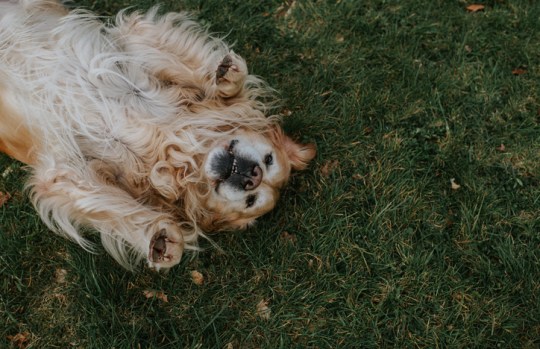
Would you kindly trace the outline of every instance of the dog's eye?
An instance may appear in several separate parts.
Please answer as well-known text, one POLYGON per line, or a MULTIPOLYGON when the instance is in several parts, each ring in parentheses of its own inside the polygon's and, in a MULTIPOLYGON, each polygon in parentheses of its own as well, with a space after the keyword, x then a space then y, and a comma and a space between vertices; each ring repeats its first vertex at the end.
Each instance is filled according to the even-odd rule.
POLYGON ((246 200, 246 208, 250 208, 251 207, 255 204, 256 200, 256 195, 249 195, 246 200))
POLYGON ((269 154, 267 154, 264 158, 264 162, 266 166, 272 165, 273 161, 273 157, 271 153, 269 154))

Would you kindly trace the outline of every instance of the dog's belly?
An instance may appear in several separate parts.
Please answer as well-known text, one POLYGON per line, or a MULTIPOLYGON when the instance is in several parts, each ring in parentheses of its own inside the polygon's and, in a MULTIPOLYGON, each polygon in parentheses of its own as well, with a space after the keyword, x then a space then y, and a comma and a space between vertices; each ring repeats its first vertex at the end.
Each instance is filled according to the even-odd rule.
POLYGON ((35 163, 35 152, 39 143, 38 136, 34 134, 32 134, 24 122, 25 119, 12 108, 7 102, 3 96, 6 92, 0 88, 0 151, 22 162, 30 165, 35 163))

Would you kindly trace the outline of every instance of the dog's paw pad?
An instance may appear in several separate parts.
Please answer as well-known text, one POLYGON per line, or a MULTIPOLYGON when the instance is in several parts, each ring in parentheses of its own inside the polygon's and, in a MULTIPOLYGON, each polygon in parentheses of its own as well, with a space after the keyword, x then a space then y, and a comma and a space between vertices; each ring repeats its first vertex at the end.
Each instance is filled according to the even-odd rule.
POLYGON ((232 69, 234 71, 238 71, 238 67, 237 66, 233 64, 233 61, 230 55, 226 55, 221 62, 218 67, 216 73, 216 77, 218 80, 224 78, 227 73, 228 73, 229 69, 232 69))
POLYGON ((247 67, 244 61, 234 53, 230 53, 225 56, 219 64, 215 72, 217 88, 219 96, 225 98, 232 97, 238 94, 243 87, 247 74, 247 67))
POLYGON ((150 244, 148 260, 156 269, 172 267, 180 261, 183 251, 183 240, 181 235, 177 232, 165 229, 162 229, 153 235, 150 244))

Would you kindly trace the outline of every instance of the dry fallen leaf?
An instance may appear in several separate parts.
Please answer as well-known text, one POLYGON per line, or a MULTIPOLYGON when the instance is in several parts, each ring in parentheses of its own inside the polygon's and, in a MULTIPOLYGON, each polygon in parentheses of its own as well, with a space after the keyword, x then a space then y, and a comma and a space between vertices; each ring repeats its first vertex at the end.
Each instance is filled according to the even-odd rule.
POLYGON ((24 333, 19 333, 15 335, 8 335, 7 338, 12 343, 18 347, 16 348, 23 349, 27 347, 27 346, 26 342, 28 342, 29 338, 28 338, 30 334, 27 332, 22 332, 24 333))
POLYGON ((275 17, 278 18, 282 17, 287 18, 290 16, 296 5, 296 0, 288 0, 290 1, 285 1, 282 5, 277 8, 275 17))
POLYGON ((195 270, 191 271, 192 282, 199 286, 204 284, 204 278, 203 274, 198 271, 195 270))
POLYGON ((382 138, 386 140, 387 139, 391 139, 389 138, 395 137, 395 132, 390 132, 385 134, 384 134, 382 138))
POLYGON ((165 293, 161 291, 150 290, 146 290, 142 292, 146 298, 154 298, 154 297, 164 302, 168 302, 168 298, 166 294, 165 293))
POLYGON ((485 9, 485 6, 480 4, 472 4, 468 6, 467 5, 466 9, 471 12, 476 12, 481 11, 485 9))
POLYGON ((364 127, 363 131, 365 135, 369 135, 369 134, 373 133, 374 129, 371 127, 367 126, 365 127, 364 127))
POLYGON ((353 179, 358 180, 364 180, 364 176, 360 175, 362 174, 357 173, 355 174, 353 174, 352 177, 353 179))
POLYGON ((316 267, 317 270, 320 270, 323 266, 323 262, 321 258, 321 257, 315 255, 311 255, 312 259, 311 257, 308 261, 308 265, 310 268, 315 267, 316 267))
POLYGON ((66 282, 66 278, 67 272, 65 269, 57 268, 55 271, 55 279, 57 283, 64 283, 66 282))
POLYGON ((505 152, 506 149, 504 144, 501 143, 501 145, 495 149, 501 152, 505 152))
POLYGON ((268 301, 267 301, 263 299, 257 305, 257 315, 262 318, 262 319, 267 320, 270 318, 271 311, 269 307, 268 306, 268 301))
POLYGON ((324 97, 329 95, 333 93, 332 92, 331 90, 327 90, 327 91, 320 93, 319 96, 324 97))
POLYGON ((453 190, 457 190, 462 186, 458 184, 455 180, 455 178, 451 178, 450 181, 451 185, 451 189, 453 190))
POLYGON ((294 244, 297 240, 296 235, 288 233, 287 231, 283 231, 280 235, 280 237, 283 241, 292 243, 294 244))
POLYGON ((284 108, 281 113, 285 116, 287 117, 288 116, 292 115, 293 112, 289 109, 288 108, 284 108))
POLYGON ((513 69, 512 72, 513 75, 522 75, 528 72, 527 71, 527 70, 523 68, 515 68, 517 69, 513 69))
POLYGON ((2 176, 4 178, 5 178, 10 175, 13 171, 13 165, 12 165, 8 167, 3 171, 2 176))
POLYGON ((324 165, 320 168, 321 173, 324 177, 328 177, 338 166, 339 165, 339 161, 337 160, 329 160, 324 163, 324 165))
POLYGON ((12 196, 8 193, 6 193, 0 192, 0 207, 2 207, 11 197, 12 196))

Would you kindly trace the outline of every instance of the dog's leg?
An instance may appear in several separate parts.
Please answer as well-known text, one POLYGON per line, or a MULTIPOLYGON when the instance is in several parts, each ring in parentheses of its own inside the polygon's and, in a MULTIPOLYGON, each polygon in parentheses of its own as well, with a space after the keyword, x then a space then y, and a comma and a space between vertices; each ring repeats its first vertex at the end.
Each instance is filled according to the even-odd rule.
POLYGON ((120 188, 104 183, 91 172, 86 172, 67 167, 63 168, 36 169, 30 183, 34 203, 43 220, 53 229, 70 237, 84 247, 88 247, 86 240, 82 238, 78 230, 78 226, 87 226, 100 232, 104 246, 116 260, 127 268, 131 268, 134 262, 144 258, 157 269, 172 267, 180 261, 184 248, 189 247, 196 243, 196 234, 186 234, 173 220, 169 215, 142 204, 120 188))
POLYGON ((110 29, 112 36, 118 38, 117 42, 121 43, 123 50, 144 58, 143 64, 151 70, 155 76, 168 85, 178 86, 184 89, 190 89, 195 88, 203 92, 205 98, 212 99, 216 97, 227 98, 238 96, 242 92, 248 73, 247 66, 243 58, 233 52, 222 40, 210 37, 198 24, 182 13, 171 13, 161 17, 157 15, 155 8, 144 15, 137 13, 117 17, 117 27, 110 29))
POLYGON ((229 54, 227 54, 219 64, 215 74, 218 96, 225 98, 230 98, 239 94, 243 88, 248 74, 246 63, 242 58, 231 51, 229 54))

